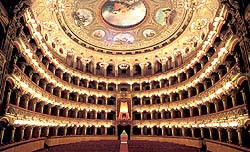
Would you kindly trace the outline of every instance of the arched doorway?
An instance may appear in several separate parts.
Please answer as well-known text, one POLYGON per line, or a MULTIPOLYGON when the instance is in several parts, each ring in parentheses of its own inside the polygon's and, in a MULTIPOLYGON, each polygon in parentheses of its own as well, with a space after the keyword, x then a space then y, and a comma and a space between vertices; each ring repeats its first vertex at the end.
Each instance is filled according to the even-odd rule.
POLYGON ((123 132, 124 129, 125 131, 126 132, 128 136, 128 140, 130 140, 130 139, 131 125, 125 125, 127 126, 119 125, 117 126, 118 132, 118 140, 120 140, 122 132, 123 132))

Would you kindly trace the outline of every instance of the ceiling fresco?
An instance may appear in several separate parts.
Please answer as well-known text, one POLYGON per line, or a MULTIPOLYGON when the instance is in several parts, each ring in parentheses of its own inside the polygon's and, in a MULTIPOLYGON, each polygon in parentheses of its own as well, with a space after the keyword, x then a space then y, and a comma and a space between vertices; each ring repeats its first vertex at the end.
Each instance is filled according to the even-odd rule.
POLYGON ((149 60, 153 58, 172 56, 179 53, 185 57, 192 53, 197 47, 201 45, 208 34, 212 25, 214 24, 216 16, 223 16, 224 11, 220 6, 218 0, 34 0, 29 13, 34 16, 36 23, 41 26, 41 35, 47 38, 47 44, 53 44, 56 52, 64 58, 68 52, 84 58, 98 58, 98 60, 104 60, 106 59, 114 61, 118 60, 122 61, 141 60, 149 60), (110 55, 122 55, 123 58, 110 58, 110 55), (143 56, 138 55, 144 52, 143 56))
POLYGON ((184 4, 189 2, 186 0, 170 0, 166 1, 158 0, 153 1, 139 0, 110 0, 98 1, 68 0, 63 3, 69 7, 65 7, 64 12, 58 14, 57 16, 60 21, 61 26, 65 27, 69 30, 71 34, 76 36, 79 43, 90 45, 97 48, 114 51, 125 50, 134 50, 145 49, 162 43, 166 43, 168 39, 172 38, 177 34, 179 30, 184 28, 183 26, 188 24, 191 20, 192 12, 184 9, 184 4))

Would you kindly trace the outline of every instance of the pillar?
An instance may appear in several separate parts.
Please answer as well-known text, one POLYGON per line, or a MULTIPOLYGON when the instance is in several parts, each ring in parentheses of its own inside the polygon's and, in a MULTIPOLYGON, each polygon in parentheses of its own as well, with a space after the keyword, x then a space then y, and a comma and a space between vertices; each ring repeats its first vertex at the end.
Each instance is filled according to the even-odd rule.
POLYGON ((11 97, 12 90, 10 88, 6 91, 8 91, 7 94, 6 105, 9 105, 10 101, 10 97, 11 97))
POLYGON ((39 125, 38 130, 38 138, 42 137, 41 136, 41 127, 39 125))
POLYGON ((49 136, 49 127, 46 127, 45 133, 45 137, 49 136))
POLYGON ((232 133, 231 128, 227 128, 228 138, 228 143, 232 143, 232 133))
POLYGON ((231 95, 233 107, 235 107, 237 103, 236 104, 237 100, 236 102, 237 99, 236 98, 236 92, 234 90, 231 95))
POLYGON ((212 130, 212 128, 209 128, 209 131, 210 139, 213 139, 212 130))
POLYGON ((55 127, 54 130, 55 130, 54 135, 57 136, 58 134, 58 127, 55 127))
POLYGON ((76 135, 77 133, 77 128, 78 127, 74 126, 73 131, 73 135, 76 135))
POLYGON ((218 101, 215 101, 214 106, 215 104, 215 112, 218 112, 219 111, 218 106, 218 101))
POLYGON ((185 136, 185 128, 184 127, 180 128, 182 129, 182 136, 186 137, 185 136))
POLYGON ((172 133, 172 136, 175 136, 175 129, 174 125, 171 129, 172 133))
POLYGON ((220 128, 218 128, 219 141, 222 141, 222 129, 220 128))
POLYGON ((226 96, 223 96, 222 99, 224 110, 227 109, 227 101, 226 96))
POLYGON ((3 144, 3 140, 6 128, 4 127, 2 127, 0 131, 0 145, 2 145, 3 144))
POLYGON ((154 134, 154 130, 152 126, 151 128, 151 134, 153 137, 154 134))
POLYGON ((206 102, 207 114, 210 114, 210 105, 211 104, 207 103, 206 102))
POLYGON ((192 137, 193 138, 195 138, 194 130, 193 126, 191 129, 192 137))
POLYGON ((21 91, 19 89, 16 93, 16 106, 19 106, 21 95, 21 91))
POLYGON ((16 128, 17 127, 13 126, 11 128, 11 143, 14 143, 15 141, 15 134, 16 128))
POLYGON ((201 134, 201 138, 204 138, 204 133, 203 128, 200 128, 201 134))
POLYGON ((31 126, 29 131, 29 135, 28 139, 31 139, 33 134, 33 127, 31 126))
POLYGON ((247 103, 247 99, 246 94, 244 90, 239 91, 241 92, 243 100, 243 104, 246 104, 247 103))
POLYGON ((24 131, 25 127, 23 125, 20 129, 20 133, 21 137, 20 135, 20 140, 23 140, 24 138, 24 131))
POLYGON ((239 144, 241 147, 243 143, 242 140, 242 132, 240 126, 238 129, 237 127, 237 131, 239 144))
POLYGON ((41 105, 40 109, 40 113, 43 113, 44 109, 44 103, 42 102, 39 104, 41 105))
POLYGON ((118 67, 119 66, 115 65, 115 77, 119 76, 118 75, 118 67))

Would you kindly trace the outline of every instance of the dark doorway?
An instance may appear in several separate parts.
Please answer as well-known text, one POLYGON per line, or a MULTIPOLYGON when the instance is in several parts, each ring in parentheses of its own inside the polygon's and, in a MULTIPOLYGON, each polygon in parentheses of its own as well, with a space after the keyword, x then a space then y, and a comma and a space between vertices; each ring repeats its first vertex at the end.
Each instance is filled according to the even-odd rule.
POLYGON ((128 140, 130 140, 130 138, 131 126, 129 125, 124 126, 120 125, 117 126, 118 130, 118 140, 120 140, 121 135, 124 129, 125 131, 126 132, 128 136, 128 140))

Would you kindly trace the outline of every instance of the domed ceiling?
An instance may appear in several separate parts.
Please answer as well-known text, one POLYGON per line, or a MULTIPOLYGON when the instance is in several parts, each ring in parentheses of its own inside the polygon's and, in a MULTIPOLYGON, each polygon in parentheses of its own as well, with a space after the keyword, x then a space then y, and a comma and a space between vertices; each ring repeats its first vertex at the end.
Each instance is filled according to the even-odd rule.
POLYGON ((196 47, 202 44, 204 37, 206 37, 209 31, 209 25, 213 24, 215 16, 220 14, 221 9, 218 0, 34 0, 30 11, 34 16, 36 21, 41 27, 41 33, 43 37, 47 36, 49 44, 56 44, 57 53, 63 56, 69 52, 84 58, 97 58, 102 61, 106 57, 110 60, 111 55, 123 55, 123 59, 113 58, 111 60, 130 60, 137 57, 132 55, 137 55, 138 59, 141 58, 140 53, 144 53, 143 56, 146 60, 155 57, 172 56, 177 52, 184 54, 188 54, 195 50, 196 47), (64 51, 60 50, 62 47, 64 51))
POLYGON ((104 0, 100 1, 92 0, 68 0, 63 2, 72 7, 65 7, 65 11, 57 16, 60 21, 61 19, 61 26, 65 26, 74 35, 79 39, 79 43, 84 43, 100 49, 116 51, 125 50, 130 50, 130 51, 143 49, 164 43, 169 39, 172 38, 172 42, 177 36, 178 30, 185 28, 184 25, 187 25, 191 18, 193 12, 187 11, 184 7, 185 3, 188 3, 187 0, 164 0, 123 0, 104 0))

